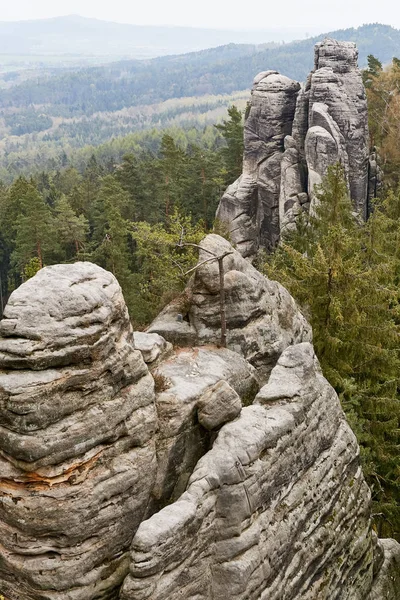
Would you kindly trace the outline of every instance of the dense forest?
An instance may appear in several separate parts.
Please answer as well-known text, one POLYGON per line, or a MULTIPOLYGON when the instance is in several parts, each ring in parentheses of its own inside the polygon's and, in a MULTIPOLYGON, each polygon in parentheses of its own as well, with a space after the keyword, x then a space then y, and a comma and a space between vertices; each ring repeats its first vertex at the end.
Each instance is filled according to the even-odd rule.
MULTIPOLYGON (((313 47, 316 41, 323 39, 323 35, 288 44, 233 44, 177 56, 167 56, 150 60, 126 60, 102 66, 71 70, 67 69, 58 74, 30 76, 23 82, 12 86, 12 73, 5 73, 7 80, 0 92, 0 178, 6 180, 9 174, 30 173, 30 169, 46 169, 55 168, 61 156, 72 155, 77 148, 99 145, 134 132, 155 128, 203 128, 216 122, 224 116, 227 107, 232 104, 244 107, 255 74, 266 69, 275 69, 288 76, 300 81, 304 80, 313 65, 313 47)), ((358 45, 361 65, 365 67, 368 53, 376 55, 383 64, 391 61, 393 56, 400 55, 400 31, 384 25, 373 24, 354 29, 336 31, 329 34, 339 40, 354 40, 358 45)))
MULTIPOLYGON (((65 166, 66 162, 80 169, 90 156, 94 153, 102 163, 117 162, 122 158, 123 154, 143 148, 153 151, 158 151, 163 131, 168 130, 183 146, 194 144, 209 147, 220 144, 222 139, 213 125, 224 117, 228 106, 234 104, 240 108, 244 108, 249 98, 249 91, 228 96, 209 96, 175 99, 156 105, 132 107, 113 113, 99 113, 90 118, 83 117, 79 119, 63 121, 57 126, 40 134, 36 132, 18 137, 7 136, 3 128, 3 139, 0 143, 0 179, 8 183, 21 174, 30 175, 45 170, 52 170, 65 166)), ((9 116, 15 128, 30 126, 30 119, 17 121, 14 113, 9 116)), ((0 135, 2 130, 0 118, 0 135)), ((42 115, 42 119, 48 118, 42 115)))
POLYGON ((151 278, 142 255, 144 242, 141 236, 154 236, 155 250, 158 246, 157 237, 182 218, 194 230, 204 232, 212 226, 217 204, 223 189, 240 174, 243 148, 242 113, 233 106, 229 111, 229 119, 211 130, 208 144, 197 145, 190 142, 190 132, 177 131, 176 139, 165 133, 149 138, 147 146, 136 143, 135 152, 128 153, 119 147, 120 156, 105 157, 101 152, 82 157, 78 168, 68 163, 67 156, 62 167, 29 177, 18 176, 11 185, 0 185, 0 251, 1 301, 3 306, 10 291, 43 265, 82 259, 95 261, 115 273, 124 289, 132 315, 138 326, 147 323, 162 305, 166 291, 171 292, 170 283, 163 291, 161 280, 165 279, 163 272, 165 265, 159 270, 151 269, 151 278), (225 145, 221 147, 221 142, 225 137, 225 145))

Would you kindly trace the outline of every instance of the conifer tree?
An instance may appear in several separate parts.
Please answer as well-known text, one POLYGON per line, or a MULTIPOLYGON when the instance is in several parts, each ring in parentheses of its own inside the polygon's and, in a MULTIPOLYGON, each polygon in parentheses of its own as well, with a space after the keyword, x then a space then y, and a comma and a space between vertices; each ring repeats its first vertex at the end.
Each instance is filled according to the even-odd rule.
POLYGON ((78 258, 83 252, 89 229, 89 225, 87 220, 82 214, 77 216, 71 207, 65 195, 63 195, 55 202, 54 212, 55 216, 54 225, 59 241, 64 253, 64 260, 69 260, 72 258, 78 258))
POLYGON ((28 184, 26 191, 20 199, 21 203, 20 207, 21 211, 16 220, 16 231, 15 248, 12 255, 12 261, 19 272, 23 274, 25 266, 29 263, 32 258, 37 258, 40 268, 44 266, 46 258, 57 248, 57 243, 54 236, 50 210, 33 184, 28 184))
POLYGON ((110 271, 116 276, 123 290, 128 309, 131 303, 131 296, 134 291, 132 284, 132 272, 130 268, 133 259, 132 250, 129 243, 130 237, 128 221, 123 217, 123 213, 129 203, 129 195, 122 188, 113 176, 109 175, 103 179, 94 208, 93 221, 94 225, 93 238, 94 245, 92 258, 97 264, 110 271))
POLYGON ((377 527, 382 535, 400 535, 400 510, 397 504, 400 498, 400 470, 398 460, 400 441, 400 395, 399 316, 398 287, 400 226, 393 223, 399 209, 397 205, 391 218, 387 218, 383 211, 377 211, 366 225, 354 217, 341 166, 337 165, 330 168, 317 194, 318 202, 315 213, 301 233, 295 233, 283 243, 267 263, 267 273, 287 286, 303 308, 313 327, 315 349, 325 375, 338 392, 345 410, 362 446, 365 470, 373 492, 377 517, 377 527))
POLYGON ((168 219, 173 213, 175 208, 182 207, 182 202, 184 198, 184 193, 186 173, 186 164, 187 162, 185 153, 182 149, 178 147, 173 138, 169 134, 164 134, 161 141, 160 156, 160 165, 163 177, 161 186, 165 218, 168 219))
POLYGON ((221 154, 224 160, 226 168, 225 182, 227 186, 232 183, 240 176, 242 172, 244 145, 243 128, 243 116, 241 111, 234 105, 228 109, 229 119, 222 122, 223 123, 214 126, 220 131, 226 142, 227 146, 221 150, 221 154))

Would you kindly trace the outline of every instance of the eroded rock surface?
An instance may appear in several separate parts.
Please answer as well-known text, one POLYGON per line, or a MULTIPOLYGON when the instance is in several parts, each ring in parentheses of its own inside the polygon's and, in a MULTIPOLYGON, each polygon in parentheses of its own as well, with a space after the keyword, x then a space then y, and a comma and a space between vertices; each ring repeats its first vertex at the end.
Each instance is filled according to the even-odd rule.
POLYGON ((273 71, 262 72, 255 78, 249 115, 245 123, 243 175, 229 187, 221 200, 217 213, 218 219, 227 225, 238 250, 246 257, 254 255, 260 246, 269 250, 276 246, 280 237, 295 228, 298 216, 304 211, 312 210, 315 203, 315 185, 320 184, 328 167, 338 162, 342 164, 355 210, 365 219, 368 211, 368 197, 373 193, 374 177, 373 158, 369 166, 369 141, 366 96, 360 72, 357 65, 358 52, 354 43, 327 39, 315 45, 315 66, 303 87, 273 71))
POLYGON ((207 346, 190 349, 178 349, 169 359, 162 362, 153 373, 156 385, 156 400, 159 429, 157 437, 157 457, 158 461, 157 478, 153 491, 154 507, 158 508, 176 499, 182 494, 198 460, 207 452, 213 439, 211 430, 237 417, 241 409, 241 399, 245 402, 252 402, 259 389, 259 382, 255 369, 238 354, 225 348, 207 346), (221 406, 224 398, 223 393, 231 399, 230 404, 221 406), (233 411, 232 396, 237 397, 233 411))
POLYGON ((367 600, 397 600, 400 596, 400 545, 391 539, 384 539, 379 541, 382 551, 383 557, 383 561, 378 570, 377 575, 373 583, 371 594, 367 600))
POLYGON ((89 262, 45 268, 13 293, 6 308, 0 327, 0 591, 10 600, 86 600, 115 598, 115 590, 126 575, 129 547, 134 533, 145 514, 156 475, 155 431, 157 426, 153 381, 139 351, 134 349, 132 329, 119 285, 111 274, 89 262))
POLYGON ((151 333, 133 333, 119 285, 111 274, 88 262, 45 268, 12 294, 0 326, 0 594, 8 600, 222 600, 397 600, 400 546, 392 540, 378 541, 371 528, 370 495, 361 471, 356 440, 348 427, 335 392, 322 375, 310 341, 312 332, 288 293, 279 284, 267 280, 221 237, 212 234, 204 239, 199 264, 212 253, 227 255, 224 260, 229 349, 220 347, 219 267, 213 262, 200 266, 181 300, 169 306, 153 324, 151 333))
POLYGON ((279 238, 279 204, 281 169, 281 162, 284 149, 284 136, 291 134, 297 95, 300 89, 300 84, 274 71, 266 71, 259 74, 254 80, 250 112, 245 123, 244 134, 245 146, 242 177, 228 188, 220 203, 216 217, 221 221, 229 224, 232 240, 244 256, 251 256, 256 252, 260 243, 271 248, 275 246, 279 238))
MULTIPOLYGON (((256 368, 261 379, 265 381, 282 352, 287 346, 312 339, 310 327, 287 290, 278 283, 263 276, 223 238, 211 233, 201 243, 202 249, 199 254, 199 264, 211 257, 210 252, 217 256, 230 252, 223 261, 224 269, 224 282, 226 301, 227 347, 241 355, 256 368)), ((219 270, 217 260, 200 266, 191 280, 184 295, 185 307, 176 302, 171 303, 155 320, 149 328, 149 332, 155 332, 177 345, 218 344, 221 337, 220 287, 219 270), (178 314, 183 314, 183 320, 178 320, 178 314)))
POLYGON ((370 496, 359 465, 357 443, 345 419, 335 392, 323 377, 311 345, 304 343, 286 349, 272 372, 270 382, 260 391, 255 404, 243 409, 238 419, 222 428, 212 448, 198 463, 185 492, 177 501, 141 524, 133 541, 130 571, 120 595, 123 600, 172 600, 178 597, 202 600, 250 599, 287 600, 364 600, 372 586, 374 544, 370 520, 370 496))

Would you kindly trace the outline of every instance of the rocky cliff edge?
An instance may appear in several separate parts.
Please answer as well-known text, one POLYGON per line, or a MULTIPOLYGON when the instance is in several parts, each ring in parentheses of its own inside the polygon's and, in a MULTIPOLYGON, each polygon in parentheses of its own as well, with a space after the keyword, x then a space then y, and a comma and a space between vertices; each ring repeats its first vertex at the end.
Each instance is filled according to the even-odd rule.
POLYGON ((372 528, 369 491, 362 474, 357 443, 347 423, 335 392, 322 374, 312 346, 310 328, 285 289, 262 276, 223 239, 212 234, 203 240, 199 263, 207 251, 229 253, 224 260, 224 285, 226 289, 227 348, 220 347, 219 276, 215 262, 203 264, 192 278, 183 297, 166 308, 145 333, 133 333, 119 285, 111 274, 90 263, 46 267, 12 294, 0 325, 0 593, 9 600, 166 600, 278 599, 293 600, 398 600, 400 547, 394 540, 377 540, 372 528))

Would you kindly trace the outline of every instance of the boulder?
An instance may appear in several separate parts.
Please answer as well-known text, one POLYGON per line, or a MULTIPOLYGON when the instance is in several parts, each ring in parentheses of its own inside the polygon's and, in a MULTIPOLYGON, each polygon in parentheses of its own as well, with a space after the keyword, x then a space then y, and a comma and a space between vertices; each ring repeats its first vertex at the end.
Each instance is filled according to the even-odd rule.
POLYGON ((222 425, 234 419, 240 414, 242 407, 241 398, 233 388, 228 384, 226 380, 222 380, 204 392, 197 405, 199 423, 204 427, 209 430, 217 429, 222 425))
POLYGON ((152 334, 144 332, 135 332, 134 333, 134 347, 140 351, 145 362, 151 368, 157 365, 163 359, 169 356, 172 352, 172 345, 159 335, 154 333, 152 334))

